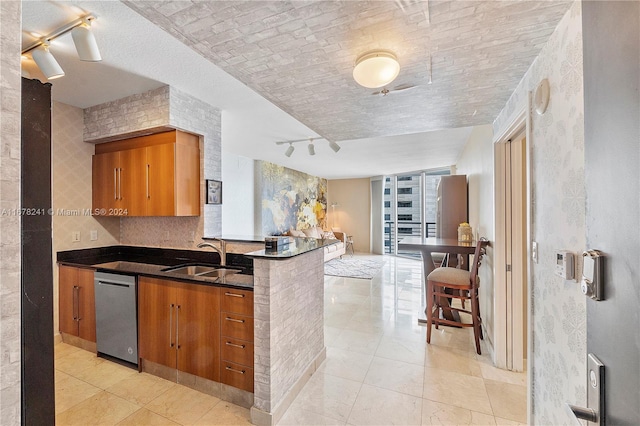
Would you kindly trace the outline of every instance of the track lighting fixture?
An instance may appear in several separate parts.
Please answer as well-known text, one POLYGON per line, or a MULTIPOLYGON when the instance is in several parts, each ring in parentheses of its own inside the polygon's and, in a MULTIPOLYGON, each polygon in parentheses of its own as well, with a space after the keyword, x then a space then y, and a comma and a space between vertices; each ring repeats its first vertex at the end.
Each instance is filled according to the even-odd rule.
POLYGON ((49 50, 50 41, 45 40, 40 47, 33 50, 32 57, 42 72, 48 80, 56 79, 65 75, 65 73, 49 50))
POLYGON ((49 50, 50 42, 54 39, 70 31, 80 60, 93 62, 101 60, 101 56, 94 36, 90 29, 92 20, 97 19, 95 15, 88 14, 83 17, 71 22, 34 42, 22 51, 23 55, 28 52, 32 51, 32 57, 47 79, 52 79, 64 76, 64 72, 49 50))
MULTIPOLYGON (((319 139, 322 140, 326 140, 325 138, 315 137, 311 137, 309 138, 296 140, 282 141, 277 141, 275 145, 280 145, 289 144, 289 146, 285 152, 285 157, 291 157, 295 149, 293 145, 295 143, 304 142, 308 142, 308 152, 311 156, 315 155, 315 148, 314 141, 319 139)), ((328 141, 330 147, 333 151, 337 153, 341 148, 336 142, 332 141, 328 141)))
POLYGON ((80 60, 93 62, 102 60, 95 37, 90 28, 91 26, 91 20, 84 18, 79 26, 75 27, 71 32, 74 43, 80 60))
POLYGON ((287 157, 290 157, 294 151, 295 148, 294 147, 292 143, 290 143, 290 145, 286 151, 285 154, 287 157))

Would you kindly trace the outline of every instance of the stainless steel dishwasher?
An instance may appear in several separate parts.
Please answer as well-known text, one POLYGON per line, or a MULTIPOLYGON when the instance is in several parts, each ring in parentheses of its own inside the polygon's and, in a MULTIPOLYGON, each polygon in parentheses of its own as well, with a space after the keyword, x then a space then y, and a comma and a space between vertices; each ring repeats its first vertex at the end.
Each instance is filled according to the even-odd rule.
POLYGON ((138 365, 137 337, 137 314, 136 291, 136 276, 96 272, 94 280, 95 286, 96 326, 97 353, 106 355, 138 365))

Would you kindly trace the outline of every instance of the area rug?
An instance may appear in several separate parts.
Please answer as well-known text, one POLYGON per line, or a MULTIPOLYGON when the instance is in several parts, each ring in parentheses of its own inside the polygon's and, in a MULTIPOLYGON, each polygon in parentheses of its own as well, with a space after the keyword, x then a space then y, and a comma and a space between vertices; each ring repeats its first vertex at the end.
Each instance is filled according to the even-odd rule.
POLYGON ((364 279, 372 279, 377 274, 378 274, 384 264, 383 260, 360 259, 356 258, 335 258, 325 263, 324 268, 325 275, 364 279))

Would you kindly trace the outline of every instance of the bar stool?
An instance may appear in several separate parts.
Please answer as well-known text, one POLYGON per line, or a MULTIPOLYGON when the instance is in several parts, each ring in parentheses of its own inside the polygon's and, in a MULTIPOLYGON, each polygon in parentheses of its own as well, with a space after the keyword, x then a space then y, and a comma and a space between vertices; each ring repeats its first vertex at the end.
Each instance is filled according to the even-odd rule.
POLYGON ((459 327, 473 327, 477 354, 481 354, 479 339, 483 339, 478 294, 479 283, 478 272, 485 249, 489 242, 486 238, 481 238, 476 245, 471 271, 449 267, 438 267, 427 276, 427 342, 430 343, 432 323, 437 329, 441 324, 459 327), (456 320, 460 313, 469 314, 472 320, 471 324, 456 320), (439 316, 441 310, 450 312, 455 320, 446 319, 439 316), (463 304, 462 308, 453 307, 450 302, 451 299, 460 299, 463 304), (464 308, 464 300, 469 300, 471 306, 469 311, 464 308))

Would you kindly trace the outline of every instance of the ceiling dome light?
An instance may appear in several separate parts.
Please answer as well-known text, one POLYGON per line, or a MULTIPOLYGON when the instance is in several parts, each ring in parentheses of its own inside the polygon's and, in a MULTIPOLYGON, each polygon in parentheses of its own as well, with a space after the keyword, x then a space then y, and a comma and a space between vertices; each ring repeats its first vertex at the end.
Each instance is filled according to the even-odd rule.
POLYGON ((33 50, 32 57, 42 72, 48 80, 50 80, 64 76, 65 74, 63 70, 50 52, 49 47, 50 43, 48 41, 44 41, 41 46, 33 50))
POLYGON ((400 71, 400 67, 396 57, 393 53, 381 50, 366 53, 362 55, 356 60, 356 64, 353 73, 353 77, 359 85, 369 88, 379 88, 387 85, 395 79, 400 71))
POLYGON ((84 18, 82 24, 74 28, 71 32, 73 40, 80 60, 85 61, 90 61, 92 62, 101 61, 101 57, 95 37, 91 30, 91 20, 84 18))

